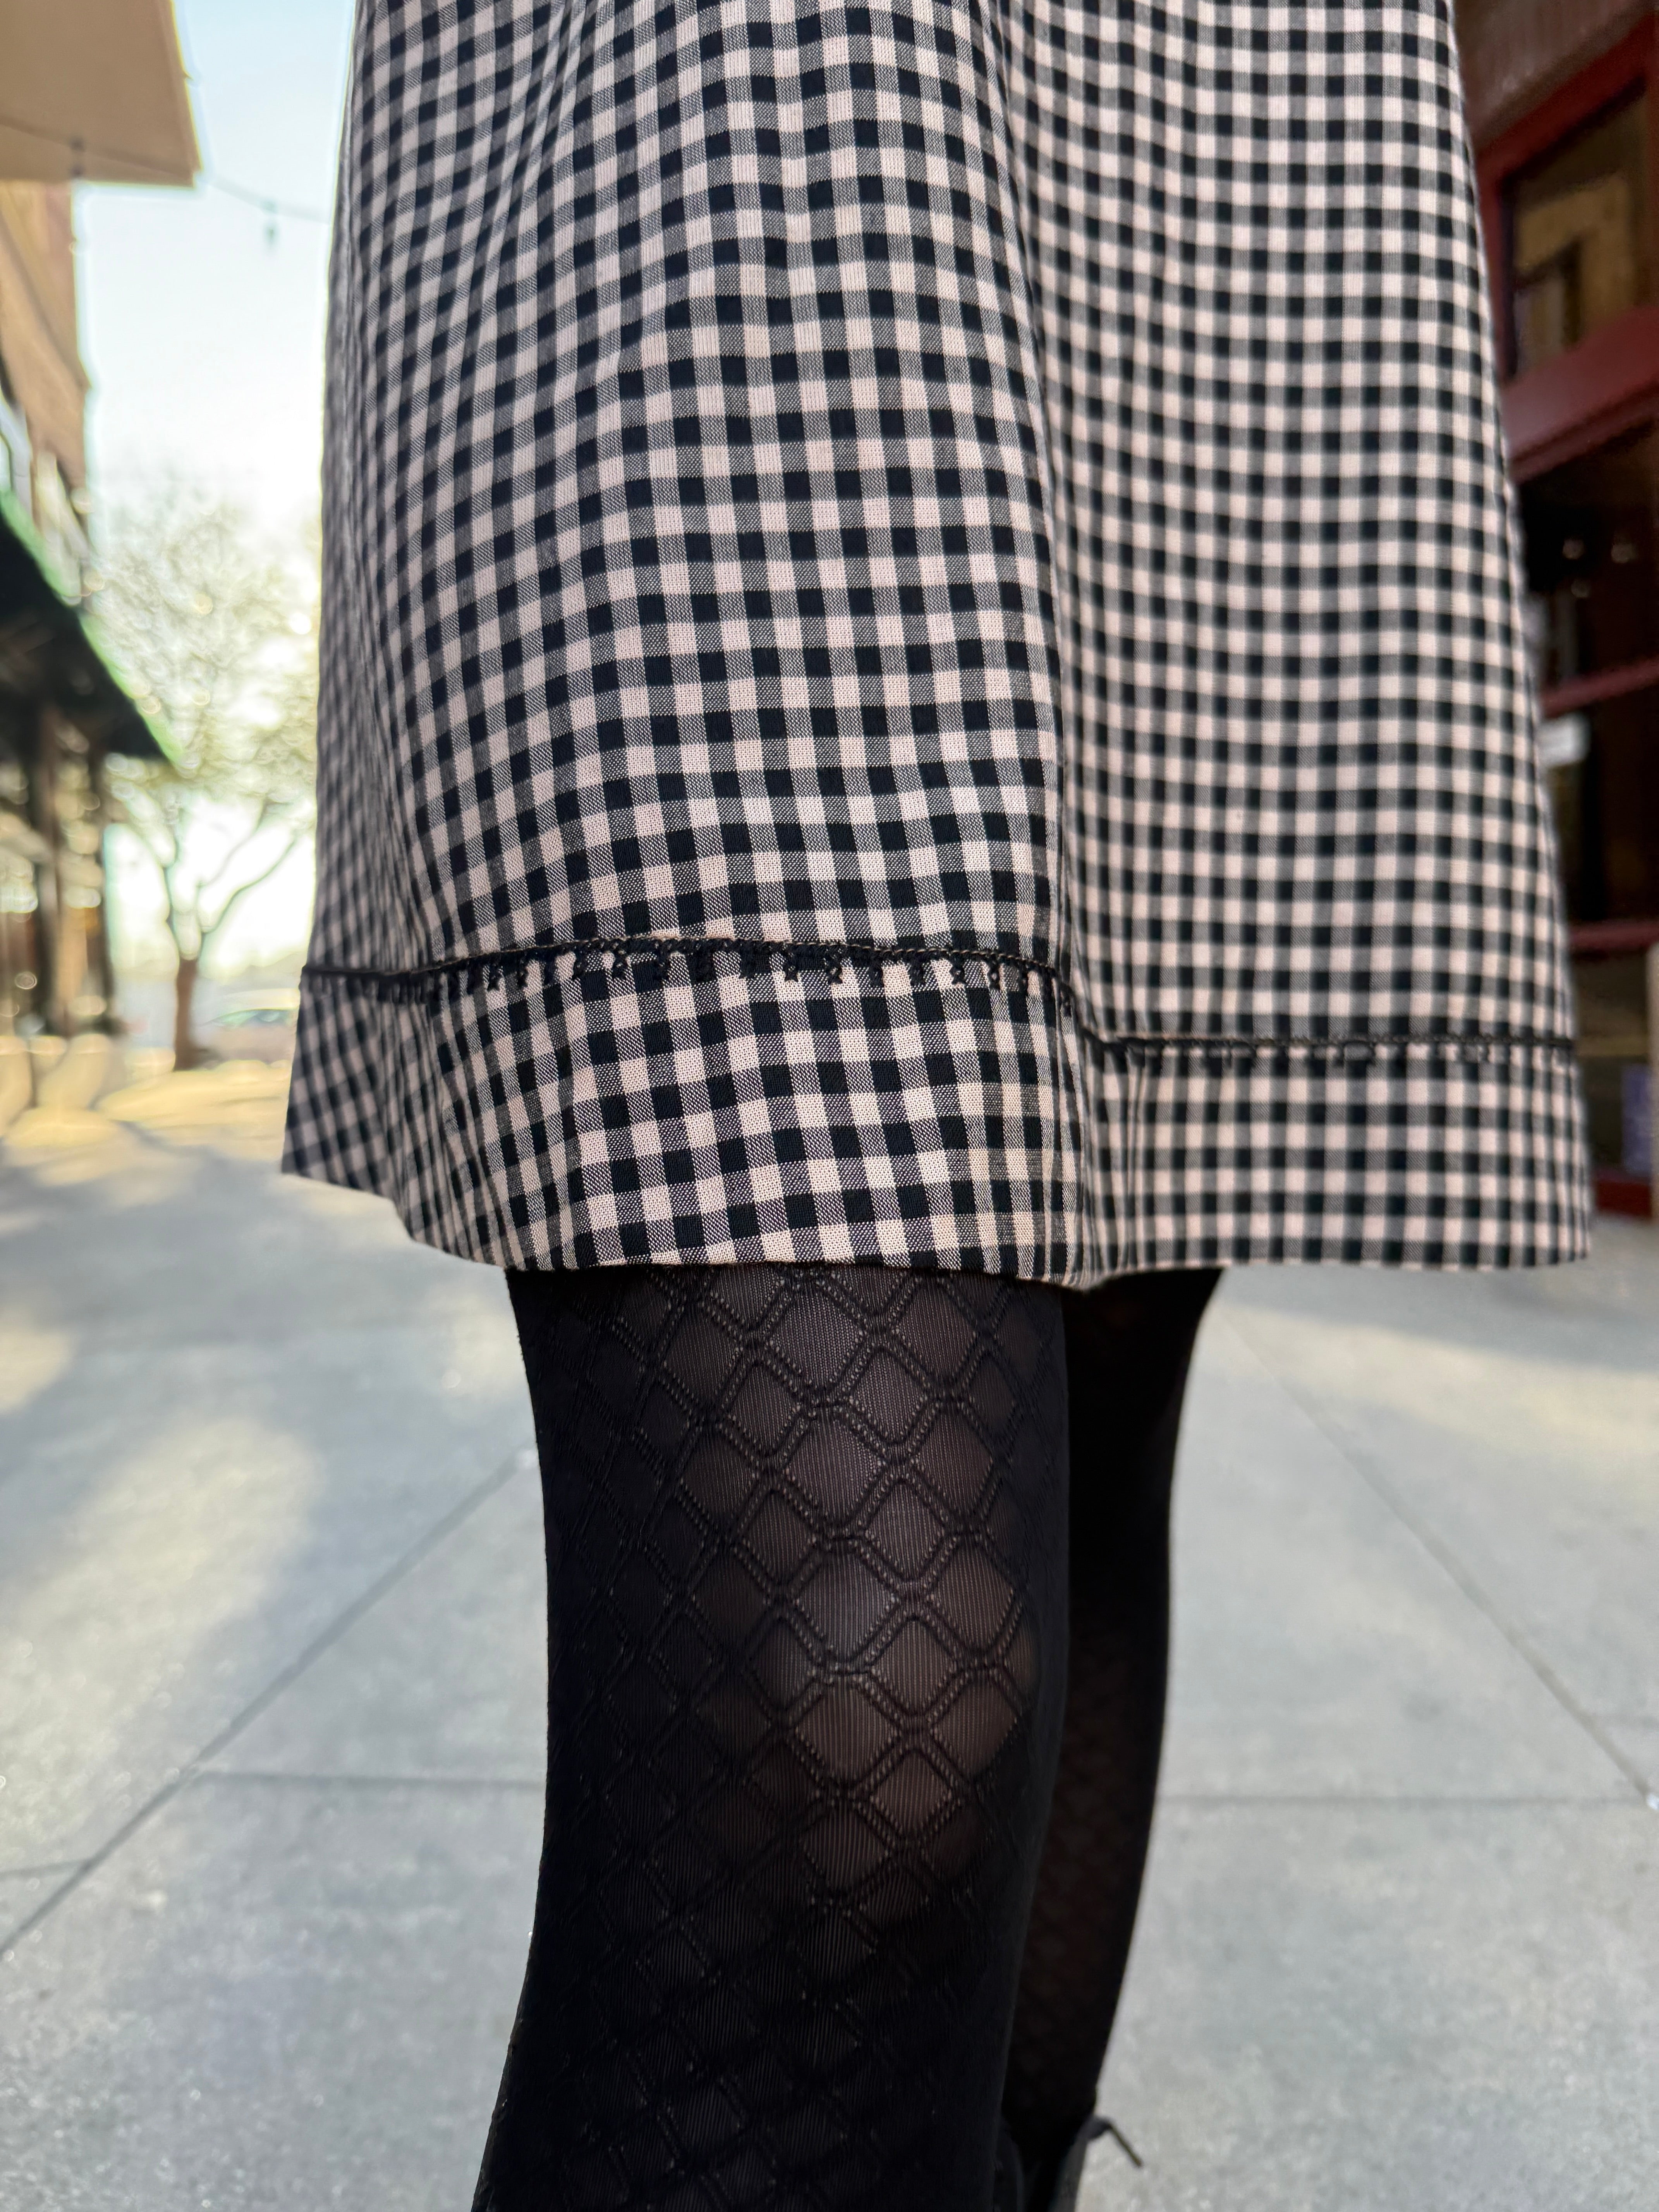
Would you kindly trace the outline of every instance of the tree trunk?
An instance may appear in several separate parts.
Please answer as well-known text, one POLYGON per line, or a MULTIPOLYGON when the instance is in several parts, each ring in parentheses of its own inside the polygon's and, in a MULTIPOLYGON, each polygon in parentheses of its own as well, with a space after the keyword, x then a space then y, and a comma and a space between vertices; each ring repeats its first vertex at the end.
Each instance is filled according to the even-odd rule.
POLYGON ((199 956, 188 957, 180 953, 178 959, 175 983, 175 1006, 173 1046, 175 1071, 189 1070, 198 1065, 204 1055, 192 1034, 194 993, 200 965, 199 956))

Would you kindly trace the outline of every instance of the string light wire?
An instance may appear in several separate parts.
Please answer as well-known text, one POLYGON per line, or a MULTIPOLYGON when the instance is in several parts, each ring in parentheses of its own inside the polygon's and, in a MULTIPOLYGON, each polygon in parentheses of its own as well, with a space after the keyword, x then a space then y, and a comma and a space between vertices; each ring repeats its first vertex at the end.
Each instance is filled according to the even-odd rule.
MULTIPOLYGON (((159 184, 177 184, 176 174, 148 158, 121 149, 90 145, 83 137, 46 131, 0 112, 0 129, 43 143, 65 147, 76 156, 93 155, 133 169, 151 170, 159 184)), ((293 220, 325 225, 331 219, 325 211, 287 201, 257 191, 204 168, 195 188, 220 191, 258 210, 267 217, 268 236, 271 236, 277 220, 293 220)))

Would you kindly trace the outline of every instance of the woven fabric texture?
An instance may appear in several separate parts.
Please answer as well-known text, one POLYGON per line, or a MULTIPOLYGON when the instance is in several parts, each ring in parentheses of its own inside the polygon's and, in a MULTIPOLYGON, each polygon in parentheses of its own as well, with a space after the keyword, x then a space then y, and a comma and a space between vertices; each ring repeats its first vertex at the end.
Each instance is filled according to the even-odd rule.
POLYGON ((1577 1255, 1587 1223, 1577 1081, 1449 0, 1039 0, 782 9, 773 0, 360 0, 335 257, 330 362, 318 911, 295 1065, 289 1166, 386 1194, 417 1237, 507 1266, 869 1259, 1088 1284, 1119 1271, 1267 1258, 1505 1265, 1577 1255))

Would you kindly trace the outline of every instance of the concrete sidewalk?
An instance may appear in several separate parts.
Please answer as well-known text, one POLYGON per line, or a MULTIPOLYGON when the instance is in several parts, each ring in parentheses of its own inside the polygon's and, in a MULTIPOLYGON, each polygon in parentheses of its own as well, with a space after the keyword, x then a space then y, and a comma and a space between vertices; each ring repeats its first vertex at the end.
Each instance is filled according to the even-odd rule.
MULTIPOLYGON (((407 1244, 386 1207, 274 1177, 265 1120, 245 1100, 234 1127, 155 1115, 0 1153, 0 2203, 29 2212, 462 2211, 469 2197, 523 1960, 538 1829, 542 1676, 538 1505, 525 1399, 501 1279, 407 1244)), ((1486 1280, 1261 1271, 1231 1279, 1206 1327, 1181 1473, 1174 1721, 1146 1905, 1104 2100, 1147 2160, 1139 2174, 1108 2143, 1091 2160, 1088 2212, 1645 2212, 1659 2193, 1659 1235, 1610 1223, 1589 1268, 1486 1280)))

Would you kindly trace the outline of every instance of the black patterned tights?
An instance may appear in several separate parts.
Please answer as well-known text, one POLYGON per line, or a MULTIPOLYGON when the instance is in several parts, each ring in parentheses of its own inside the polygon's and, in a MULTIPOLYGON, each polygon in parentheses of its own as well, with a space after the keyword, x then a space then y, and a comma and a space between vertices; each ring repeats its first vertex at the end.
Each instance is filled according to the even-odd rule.
POLYGON ((1000 2103, 1027 2162, 1041 2173, 1090 2111, 1133 1924, 1158 1756, 1167 1621, 1167 1504, 1181 1386, 1212 1274, 1132 1278, 1083 1297, 994 1278, 829 1266, 608 1270, 510 1278, 535 1413, 547 1510, 550 1700, 547 1825, 529 1967, 474 2205, 489 2212, 985 2212, 1000 2103))

